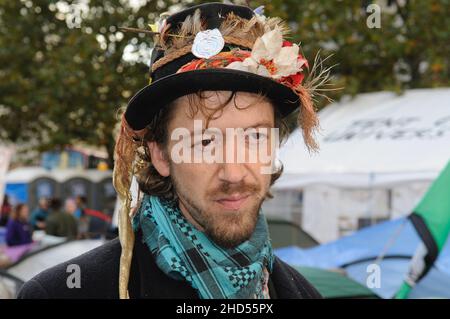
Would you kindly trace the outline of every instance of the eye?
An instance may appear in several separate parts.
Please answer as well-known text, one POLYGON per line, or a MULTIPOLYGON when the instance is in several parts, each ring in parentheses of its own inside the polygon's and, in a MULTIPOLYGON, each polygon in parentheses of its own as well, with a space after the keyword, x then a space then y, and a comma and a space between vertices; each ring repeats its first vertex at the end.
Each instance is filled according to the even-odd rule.
POLYGON ((210 147, 214 144, 215 140, 215 138, 213 137, 209 138, 203 138, 203 139, 196 142, 197 143, 191 146, 193 147, 201 147, 203 148, 210 147))
POLYGON ((267 134, 265 134, 261 132, 252 132, 247 135, 248 142, 253 143, 257 143, 263 141, 267 138, 267 134))
POLYGON ((201 145, 205 147, 207 146, 213 142, 213 140, 211 139, 204 139, 200 142, 203 144, 201 145))

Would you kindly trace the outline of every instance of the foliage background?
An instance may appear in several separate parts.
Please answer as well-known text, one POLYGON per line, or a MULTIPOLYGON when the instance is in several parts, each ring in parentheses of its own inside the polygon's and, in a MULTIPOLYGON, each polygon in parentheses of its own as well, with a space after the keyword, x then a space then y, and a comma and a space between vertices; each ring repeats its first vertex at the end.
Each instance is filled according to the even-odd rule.
MULTIPOLYGON (((148 62, 151 50, 151 37, 121 32, 117 27, 124 26, 144 28, 162 13, 170 9, 176 11, 184 6, 208 1, 98 0, 62 1, 50 0, 0 0, 0 142, 9 142, 39 151, 60 148, 81 142, 107 149, 111 164, 118 107, 125 106, 130 97, 148 82, 148 62)), ((319 50, 322 56, 332 55, 325 64, 335 66, 332 71, 332 84, 343 89, 328 94, 336 100, 345 94, 354 95, 358 93, 383 90, 402 91, 406 89, 450 86, 450 26, 450 0, 382 0, 378 1, 356 0, 275 0, 233 1, 254 8, 265 4, 265 15, 279 16, 288 21, 292 29, 292 41, 301 42, 305 56, 311 61, 319 50), (381 28, 368 28, 366 22, 369 15, 366 10, 372 2, 381 6, 381 28)), ((326 101, 320 101, 319 107, 326 106, 326 101)))

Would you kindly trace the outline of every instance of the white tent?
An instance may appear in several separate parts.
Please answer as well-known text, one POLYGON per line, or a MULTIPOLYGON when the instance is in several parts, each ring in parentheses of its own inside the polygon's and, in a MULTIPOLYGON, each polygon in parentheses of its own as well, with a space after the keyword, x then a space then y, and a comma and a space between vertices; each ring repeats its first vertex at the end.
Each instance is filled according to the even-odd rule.
MULTIPOLYGON (((431 182, 450 159, 450 89, 424 89, 410 90, 401 95, 390 92, 384 92, 361 94, 352 99, 344 99, 327 107, 319 113, 321 130, 318 136, 320 151, 316 154, 310 154, 305 148, 300 130, 293 132, 286 143, 280 150, 279 154, 284 166, 284 172, 273 188, 277 195, 283 197, 302 191, 302 210, 301 215, 303 227, 319 240, 326 241, 334 239, 345 232, 346 226, 350 231, 355 229, 358 218, 389 218, 408 213, 424 193, 431 182)), ((273 210, 277 205, 276 197, 268 210, 273 210)))

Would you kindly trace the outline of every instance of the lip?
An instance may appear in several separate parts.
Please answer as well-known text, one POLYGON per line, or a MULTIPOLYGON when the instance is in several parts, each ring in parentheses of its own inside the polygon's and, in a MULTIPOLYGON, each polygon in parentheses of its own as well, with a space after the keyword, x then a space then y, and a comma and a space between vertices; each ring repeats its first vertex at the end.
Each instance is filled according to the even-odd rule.
POLYGON ((221 198, 216 200, 217 204, 218 203, 225 208, 229 210, 238 210, 243 204, 250 195, 251 194, 232 194, 232 195, 221 198))

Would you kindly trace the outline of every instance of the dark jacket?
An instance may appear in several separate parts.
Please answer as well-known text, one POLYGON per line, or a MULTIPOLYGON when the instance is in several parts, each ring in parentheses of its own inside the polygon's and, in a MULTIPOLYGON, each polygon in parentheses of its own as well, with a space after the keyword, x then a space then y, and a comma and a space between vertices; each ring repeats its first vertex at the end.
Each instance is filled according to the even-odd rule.
POLYGON ((32 242, 32 235, 31 224, 17 220, 10 219, 7 223, 6 230, 6 242, 8 246, 12 246, 28 244, 32 242))
MULTIPOLYGON (((21 299, 38 298, 42 299, 53 298, 90 298, 113 299, 118 298, 119 261, 121 250, 120 242, 117 238, 103 245, 78 257, 44 271, 23 285, 17 296, 21 299), (78 265, 81 273, 81 288, 67 288, 67 279, 71 272, 67 267, 72 264, 78 265)), ((137 237, 135 243, 131 268, 129 286, 130 298, 163 298, 170 299, 177 298, 198 299, 197 293, 187 282, 174 280, 162 272, 156 264, 152 255, 146 245, 137 237)), ((272 298, 292 299, 303 298, 321 298, 320 294, 295 270, 277 258, 274 263, 274 268, 269 280, 269 292, 272 298)))
POLYGON ((61 237, 76 238, 78 230, 77 222, 74 216, 62 211, 55 211, 50 213, 46 221, 46 227, 45 232, 50 235, 61 237))
POLYGON ((37 207, 32 213, 30 219, 30 223, 33 227, 36 230, 40 228, 37 225, 38 222, 45 222, 48 217, 49 213, 48 210, 46 210, 40 207, 37 207))

